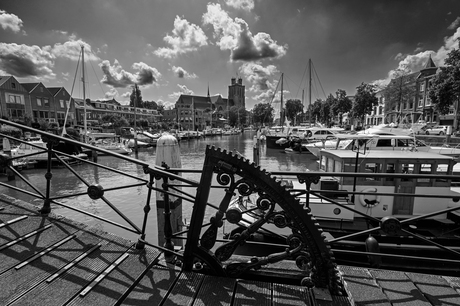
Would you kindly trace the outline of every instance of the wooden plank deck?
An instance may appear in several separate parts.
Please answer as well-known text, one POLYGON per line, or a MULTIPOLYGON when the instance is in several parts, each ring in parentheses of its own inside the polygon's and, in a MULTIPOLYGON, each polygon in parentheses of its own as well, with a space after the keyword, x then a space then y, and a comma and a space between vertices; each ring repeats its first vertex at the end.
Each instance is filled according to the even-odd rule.
POLYGON ((165 265, 158 251, 148 247, 141 251, 135 250, 133 242, 83 225, 54 214, 44 217, 36 213, 36 207, 13 199, 2 196, 0 203, 0 305, 182 305, 391 305, 460 305, 460 279, 456 278, 340 266, 349 293, 348 297, 333 296, 327 291, 279 283, 218 277, 189 272, 183 272, 176 268, 165 265))

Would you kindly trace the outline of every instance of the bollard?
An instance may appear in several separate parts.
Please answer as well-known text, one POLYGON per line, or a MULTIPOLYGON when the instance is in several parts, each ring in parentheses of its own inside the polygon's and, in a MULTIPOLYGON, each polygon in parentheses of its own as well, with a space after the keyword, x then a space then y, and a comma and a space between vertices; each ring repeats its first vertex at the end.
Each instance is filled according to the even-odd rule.
MULTIPOLYGON (((156 199, 158 227, 158 239, 159 245, 165 245, 167 241, 165 235, 169 234, 165 230, 165 225, 171 228, 174 233, 182 230, 182 199, 170 195, 166 197, 169 201, 169 207, 166 207, 164 193, 156 191, 156 199)), ((162 167, 166 166, 170 168, 181 168, 181 161, 180 150, 177 138, 170 134, 164 134, 157 140, 156 153, 156 158, 155 165, 162 167)), ((161 179, 156 181, 156 187, 160 189, 164 189, 162 186, 165 180, 161 179)), ((183 245, 182 239, 174 239, 174 245, 183 245)), ((180 182, 168 180, 168 183, 173 184, 180 184, 180 182)), ((174 193, 174 190, 169 189, 169 192, 174 193)))

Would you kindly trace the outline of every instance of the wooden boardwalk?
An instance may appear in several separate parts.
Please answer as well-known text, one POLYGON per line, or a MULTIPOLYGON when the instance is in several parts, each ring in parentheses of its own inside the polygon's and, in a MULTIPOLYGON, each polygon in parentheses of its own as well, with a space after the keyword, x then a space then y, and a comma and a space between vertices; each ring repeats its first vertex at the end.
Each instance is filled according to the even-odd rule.
POLYGON ((87 228, 82 224, 51 214, 47 218, 37 214, 34 206, 1 196, 0 209, 0 305, 214 305, 407 305, 460 305, 460 279, 456 278, 340 266, 349 294, 348 298, 333 296, 326 291, 285 284, 218 277, 183 271, 163 264, 159 251, 148 247, 141 251, 135 250, 133 242, 107 233, 87 228))

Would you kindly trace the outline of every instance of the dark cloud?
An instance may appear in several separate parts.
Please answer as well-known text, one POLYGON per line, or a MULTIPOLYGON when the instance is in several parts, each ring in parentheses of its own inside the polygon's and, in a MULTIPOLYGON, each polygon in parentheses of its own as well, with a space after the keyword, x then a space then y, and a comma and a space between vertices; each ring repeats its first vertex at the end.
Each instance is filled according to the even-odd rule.
POLYGON ((283 56, 286 52, 286 47, 280 46, 275 43, 270 37, 270 36, 264 33, 259 33, 255 36, 252 36, 248 30, 241 31, 238 40, 238 44, 237 48, 233 49, 231 53, 231 59, 234 61, 254 61, 262 59, 273 58, 277 58, 283 56))
POLYGON ((100 65, 101 68, 104 74, 102 81, 102 83, 112 86, 116 88, 125 88, 131 86, 136 83, 141 86, 144 85, 150 85, 156 83, 158 79, 161 75, 157 69, 153 68, 142 62, 138 63, 134 63, 132 66, 133 69, 138 70, 138 72, 134 74, 124 70, 117 60, 111 66, 109 61, 105 60, 100 65))
POLYGON ((104 75, 101 82, 108 85, 112 86, 116 88, 124 88, 132 85, 136 82, 132 74, 123 70, 116 59, 113 66, 111 66, 109 61, 105 60, 100 65, 104 75))
POLYGON ((13 54, 0 54, 0 67, 8 74, 15 75, 13 76, 20 77, 39 76, 40 72, 37 68, 34 62, 27 58, 22 58, 17 56, 13 54))
POLYGON ((48 52, 48 47, 41 48, 37 46, 32 46, 12 44, 0 43, 0 67, 6 74, 10 74, 19 77, 41 77, 52 78, 56 75, 51 71, 54 64, 54 56, 48 52))

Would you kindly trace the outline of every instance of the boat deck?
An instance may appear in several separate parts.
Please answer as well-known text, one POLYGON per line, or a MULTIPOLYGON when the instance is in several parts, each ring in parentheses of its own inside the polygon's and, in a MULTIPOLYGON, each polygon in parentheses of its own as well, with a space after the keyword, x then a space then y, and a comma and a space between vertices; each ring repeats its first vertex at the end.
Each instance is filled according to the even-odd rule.
POLYGON ((0 305, 7 305, 171 305, 449 305, 460 305, 460 279, 458 278, 341 266, 348 296, 334 296, 326 291, 270 281, 261 281, 210 276, 191 272, 183 272, 177 268, 169 266, 162 261, 162 254, 155 249, 148 247, 140 251, 135 249, 133 242, 86 226, 54 214, 44 217, 36 212, 36 207, 14 199, 2 197, 0 203, 0 305))

